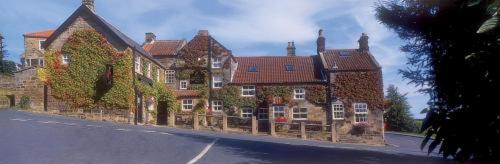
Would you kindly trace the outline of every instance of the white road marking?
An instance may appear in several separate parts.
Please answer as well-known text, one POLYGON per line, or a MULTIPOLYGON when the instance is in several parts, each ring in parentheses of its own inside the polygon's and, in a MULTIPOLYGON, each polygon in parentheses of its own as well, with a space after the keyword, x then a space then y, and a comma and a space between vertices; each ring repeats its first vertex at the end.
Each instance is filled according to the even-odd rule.
POLYGON ((156 133, 156 131, 144 130, 143 131, 143 132, 148 133, 156 133))
POLYGON ((394 144, 386 143, 387 145, 399 148, 399 146, 394 144))
POLYGON ((130 131, 130 129, 116 129, 114 130, 121 131, 130 131))
POLYGON ((78 125, 75 123, 62 123, 60 124, 72 126, 78 125))
POLYGON ((11 119, 9 120, 16 121, 21 121, 22 122, 29 121, 32 119, 28 119, 14 118, 16 119, 11 119))
POLYGON ((60 122, 52 121, 38 121, 39 123, 48 124, 57 124, 60 122))
POLYGON ((173 135, 172 134, 164 132, 159 132, 159 134, 169 135, 173 135))
POLYGON ((186 163, 189 164, 193 164, 195 163, 203 157, 209 150, 218 140, 220 138, 217 138, 215 139, 200 152, 200 154, 199 154, 194 158, 188 162, 186 163))
POLYGON ((103 126, 95 125, 85 125, 88 127, 96 127, 99 128, 103 126))

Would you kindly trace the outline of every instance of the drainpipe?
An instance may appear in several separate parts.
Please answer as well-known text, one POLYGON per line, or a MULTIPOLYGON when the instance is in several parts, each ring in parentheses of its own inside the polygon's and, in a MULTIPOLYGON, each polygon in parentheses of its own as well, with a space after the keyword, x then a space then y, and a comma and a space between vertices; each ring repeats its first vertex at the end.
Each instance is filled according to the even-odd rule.
POLYGON ((209 35, 208 38, 208 64, 209 72, 208 70, 209 76, 209 82, 208 103, 209 109, 212 109, 211 98, 212 100, 212 95, 211 93, 213 84, 212 69, 212 58, 213 54, 212 49, 212 38, 211 40, 209 35))

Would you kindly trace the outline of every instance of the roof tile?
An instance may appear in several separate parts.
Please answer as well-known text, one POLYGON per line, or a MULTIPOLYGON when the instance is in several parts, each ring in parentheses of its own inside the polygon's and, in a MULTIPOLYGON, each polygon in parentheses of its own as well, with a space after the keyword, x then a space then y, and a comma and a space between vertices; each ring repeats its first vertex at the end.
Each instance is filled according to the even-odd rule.
POLYGON ((348 71, 373 70, 380 69, 380 67, 375 59, 369 52, 361 51, 357 49, 328 49, 324 51, 324 57, 327 65, 325 69, 331 70, 348 71))
POLYGON ((176 55, 179 50, 184 46, 185 42, 182 40, 157 40, 152 43, 146 44, 143 46, 144 50, 154 56, 171 56, 176 55))
POLYGON ((53 34, 55 30, 51 29, 52 30, 48 30, 42 31, 32 32, 24 34, 25 37, 29 37, 44 38, 48 38, 53 34))

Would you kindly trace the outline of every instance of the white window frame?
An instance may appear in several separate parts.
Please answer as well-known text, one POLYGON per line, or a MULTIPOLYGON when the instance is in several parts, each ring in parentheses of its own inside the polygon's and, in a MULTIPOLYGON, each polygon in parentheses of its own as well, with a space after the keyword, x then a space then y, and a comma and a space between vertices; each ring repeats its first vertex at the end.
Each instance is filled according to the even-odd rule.
POLYGON ((242 108, 240 112, 240 117, 243 118, 252 118, 253 114, 253 109, 251 108, 242 108), (250 112, 247 111, 250 110, 250 112))
POLYGON ((308 108, 298 107, 296 107, 292 109, 292 116, 293 120, 307 120, 308 116, 308 108), (302 117, 296 118, 295 119, 295 115, 299 115, 300 116, 305 115, 305 118, 300 118, 302 117), (300 111, 303 109, 305 109, 305 112, 300 111), (294 111, 297 109, 298 109, 298 112, 294 111))
POLYGON ((62 54, 61 57, 61 63, 67 65, 65 64, 69 64, 70 60, 70 58, 69 54, 62 54))
POLYGON ((149 78, 151 78, 151 69, 152 71, 151 67, 151 63, 149 62, 147 62, 147 69, 146 74, 148 75, 145 75, 149 78))
POLYGON ((186 90, 187 89, 189 85, 189 81, 187 80, 181 80, 179 83, 179 89, 184 90, 186 90), (183 86, 183 83, 185 83, 185 86, 183 86))
POLYGON ((367 104, 365 103, 353 103, 354 118, 354 122, 357 123, 364 122, 368 122, 368 113, 369 115, 367 104))
POLYGON ((306 92, 304 88, 294 88, 294 99, 298 100, 302 100, 305 99, 305 92, 306 92))
POLYGON ((166 70, 165 75, 165 83, 170 84, 171 84, 175 83, 175 70, 166 70))
POLYGON ((243 93, 241 93, 243 97, 251 97, 255 96, 256 92, 255 94, 256 89, 255 85, 245 85, 241 87, 241 92, 243 93))
POLYGON ((342 102, 335 102, 333 103, 332 104, 332 119, 335 120, 343 120, 344 118, 345 110, 344 106, 342 102))
POLYGON ((266 108, 259 108, 257 112, 257 120, 268 120, 269 118, 269 112, 268 110, 270 109, 266 108))
POLYGON ((274 118, 282 117, 286 117, 285 110, 285 106, 273 106, 273 114, 274 118), (279 109, 281 110, 276 110, 279 109))
POLYGON ((157 68, 157 72, 156 79, 157 82, 160 82, 160 75, 161 69, 157 68))
POLYGON ((26 67, 30 67, 31 65, 31 59, 26 59, 24 60, 25 64, 26 67))
POLYGON ((223 86, 223 77, 221 76, 213 76, 212 78, 213 82, 212 80, 213 85, 212 88, 222 88, 223 86), (217 80, 215 79, 220 78, 220 80, 217 80))
POLYGON ((135 72, 141 74, 142 74, 141 67, 141 59, 138 55, 135 59, 135 72))
POLYGON ((181 100, 182 102, 182 110, 185 111, 189 111, 193 110, 193 99, 183 99, 181 100))
POLYGON ((217 100, 213 100, 212 103, 212 110, 215 112, 222 112, 223 110, 223 101, 217 100))
POLYGON ((44 39, 41 40, 39 40, 39 50, 44 50, 42 43, 43 42, 47 41, 44 39))
POLYGON ((220 57, 216 57, 212 58, 212 68, 222 68, 222 58, 220 57))

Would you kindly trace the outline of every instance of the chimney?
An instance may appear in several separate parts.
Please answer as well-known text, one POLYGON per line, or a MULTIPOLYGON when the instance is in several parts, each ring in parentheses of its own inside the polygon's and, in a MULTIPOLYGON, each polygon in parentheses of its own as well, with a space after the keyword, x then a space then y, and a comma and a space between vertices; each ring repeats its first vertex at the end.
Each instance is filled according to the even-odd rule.
POLYGON ((209 36, 209 34, 208 30, 199 30, 198 33, 198 35, 203 36, 209 36))
POLYGON ((83 5, 87 6, 90 10, 95 11, 94 4, 94 0, 82 0, 82 5, 83 5))
POLYGON ((369 40, 369 38, 366 33, 362 33, 362 35, 358 41, 359 45, 359 51, 369 51, 368 38, 369 40))
POLYGON ((287 52, 287 56, 294 56, 296 55, 295 52, 296 49, 293 40, 292 42, 288 42, 287 52))
POLYGON ((145 43, 143 44, 148 44, 152 43, 156 41, 156 37, 154 33, 150 32, 146 33, 145 34, 145 43))
POLYGON ((321 52, 325 51, 325 37, 323 35, 323 31, 321 28, 318 33, 317 44, 317 54, 319 54, 321 52))

